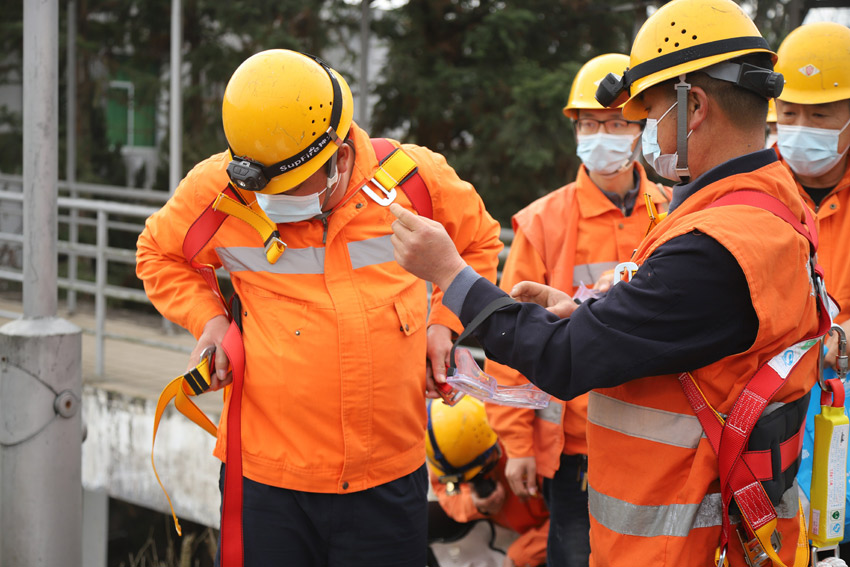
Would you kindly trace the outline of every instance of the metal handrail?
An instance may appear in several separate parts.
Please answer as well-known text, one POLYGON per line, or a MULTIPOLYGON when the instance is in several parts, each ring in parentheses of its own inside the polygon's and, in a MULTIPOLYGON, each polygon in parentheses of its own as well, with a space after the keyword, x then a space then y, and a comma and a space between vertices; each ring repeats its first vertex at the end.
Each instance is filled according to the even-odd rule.
MULTIPOLYGON (((108 246, 108 233, 109 229, 140 231, 146 218, 157 211, 157 207, 111 201, 63 197, 58 197, 57 204, 60 209, 67 209, 75 213, 84 212, 96 214, 94 220, 76 216, 60 217, 64 222, 74 222, 96 227, 95 245, 70 241, 59 241, 58 252, 66 254, 75 261, 77 256, 95 259, 95 282, 78 279, 75 273, 67 278, 57 278, 58 286, 71 292, 80 292, 93 295, 95 299, 95 374, 100 377, 104 375, 105 338, 115 338, 148 344, 152 346, 173 350, 188 351, 185 347, 175 346, 172 342, 144 340, 129 336, 107 333, 105 329, 107 297, 149 305, 149 300, 143 290, 107 284, 107 262, 115 261, 131 265, 135 263, 135 251, 124 248, 117 248, 108 246), (135 224, 118 221, 110 221, 110 215, 140 219, 141 223, 135 224)), ((0 279, 23 282, 23 272, 7 267, 0 267, 0 279)), ((23 203, 23 192, 0 190, 0 201, 23 203)), ((10 233, 0 233, 0 241, 22 244, 22 235, 10 233)), ((0 175, 0 182, 15 185, 16 176, 0 175)), ((142 194, 142 189, 131 193, 142 194)))

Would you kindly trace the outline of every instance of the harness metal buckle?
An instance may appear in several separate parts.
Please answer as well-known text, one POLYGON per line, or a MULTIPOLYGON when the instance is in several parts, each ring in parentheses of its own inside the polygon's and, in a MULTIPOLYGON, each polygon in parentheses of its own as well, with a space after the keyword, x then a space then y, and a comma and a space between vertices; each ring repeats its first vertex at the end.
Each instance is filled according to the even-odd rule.
POLYGON ((629 261, 630 262, 623 262, 617 265, 614 269, 614 279, 612 283, 612 286, 624 280, 623 279, 624 274, 628 278, 624 281, 631 281, 634 275, 639 268, 637 264, 629 261))
POLYGON ((819 558, 818 553, 828 551, 832 551, 834 557, 840 559, 840 555, 839 544, 835 544, 830 546, 820 547, 812 546, 810 551, 811 563, 811 567, 816 567, 819 562, 819 558))
POLYGON ((382 206, 388 206, 393 203, 397 195, 397 192, 395 188, 388 190, 381 185, 375 178, 371 178, 371 182, 385 197, 381 197, 370 188, 368 180, 362 187, 363 191, 377 203, 382 206))
MULTIPOLYGON (((748 567, 768 567, 772 562, 757 538, 749 539, 746 533, 742 527, 738 526, 735 530, 744 552, 744 557, 748 567)), ((782 547, 781 535, 778 531, 774 531, 771 535, 771 545, 777 553, 782 547)))

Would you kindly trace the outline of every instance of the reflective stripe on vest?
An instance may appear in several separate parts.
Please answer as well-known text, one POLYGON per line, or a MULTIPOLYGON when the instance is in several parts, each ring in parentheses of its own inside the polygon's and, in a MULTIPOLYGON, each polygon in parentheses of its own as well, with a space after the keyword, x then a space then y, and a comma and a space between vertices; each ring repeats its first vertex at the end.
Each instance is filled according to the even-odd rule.
MULTIPOLYGON (((721 493, 708 493, 699 504, 642 505, 638 505, 603 494, 588 486, 589 511, 595 520, 606 528, 619 534, 646 537, 666 536, 671 537, 687 537, 692 529, 718 527, 722 525, 721 502, 721 493)), ((795 482, 783 495, 776 509, 778 517, 785 519, 794 518, 798 512, 798 488, 795 482)))
POLYGON ((703 429, 697 417, 692 414, 683 414, 656 409, 630 403, 607 396, 596 391, 590 391, 588 405, 588 420, 595 425, 633 437, 673 446, 691 449, 696 448, 703 433, 703 429))
POLYGON ((539 419, 556 424, 560 424, 564 408, 561 403, 554 403, 550 401, 550 402, 546 408, 538 409, 535 410, 536 417, 539 419))
POLYGON ((603 273, 614 268, 619 263, 614 261, 612 262, 602 262, 596 263, 575 265, 573 268, 573 286, 576 287, 583 285, 590 287, 596 282, 603 273))
MULTIPOLYGON (((325 248, 288 248, 285 254, 274 264, 269 263, 262 248, 254 247, 217 247, 216 251, 225 269, 229 272, 263 272, 277 274, 324 274, 325 248)), ((393 252, 390 235, 347 243, 352 270, 394 261, 393 252)))

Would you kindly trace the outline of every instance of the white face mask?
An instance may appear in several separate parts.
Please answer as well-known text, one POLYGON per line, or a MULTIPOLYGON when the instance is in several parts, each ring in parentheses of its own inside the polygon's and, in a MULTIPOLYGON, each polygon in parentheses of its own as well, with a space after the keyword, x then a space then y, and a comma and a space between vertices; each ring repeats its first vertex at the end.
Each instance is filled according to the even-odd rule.
POLYGON ((678 182, 682 179, 676 171, 676 166, 678 158, 678 153, 668 154, 662 154, 657 138, 657 127, 659 122, 665 118, 678 103, 677 101, 658 119, 647 119, 642 138, 642 152, 645 159, 650 166, 655 170, 657 174, 667 179, 678 182))
POLYGON ((320 197, 334 185, 339 180, 339 172, 334 161, 333 168, 333 175, 328 178, 325 189, 316 193, 301 196, 284 194, 269 194, 257 193, 256 198, 259 206, 274 223, 292 223, 311 219, 323 213, 320 197))
POLYGON ((589 135, 579 135, 576 152, 578 156, 589 171, 604 174, 614 174, 630 166, 634 159, 632 145, 636 136, 610 134, 602 132, 589 135))
POLYGON ((840 130, 816 128, 811 127, 777 124, 777 145, 782 157, 796 174, 811 177, 818 177, 828 172, 838 164, 848 149, 838 152, 839 135, 850 125, 849 120, 840 130))

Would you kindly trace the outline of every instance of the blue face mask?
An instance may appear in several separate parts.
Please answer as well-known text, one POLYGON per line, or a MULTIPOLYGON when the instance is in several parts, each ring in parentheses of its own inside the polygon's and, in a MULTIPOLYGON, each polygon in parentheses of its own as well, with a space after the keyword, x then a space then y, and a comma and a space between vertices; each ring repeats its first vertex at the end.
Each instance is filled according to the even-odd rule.
POLYGON ((828 172, 838 164, 849 148, 839 152, 838 145, 840 135, 850 124, 850 119, 840 130, 816 128, 811 127, 777 124, 777 146, 783 159, 796 174, 811 177, 818 177, 828 172))
POLYGON ((334 162, 333 167, 333 175, 327 179, 326 188, 316 193, 298 196, 284 193, 278 194, 270 194, 256 193, 257 205, 263 210, 272 222, 279 223, 292 223, 311 219, 322 214, 323 212, 320 196, 330 189, 339 179, 338 170, 334 162))
POLYGON ((616 173, 630 166, 634 160, 632 145, 636 136, 611 134, 600 132, 595 134, 578 136, 577 151, 578 156, 589 171, 608 175, 616 173))
POLYGON ((676 165, 678 158, 678 153, 668 154, 663 154, 657 139, 657 131, 658 123, 666 117, 673 108, 677 106, 678 102, 674 102, 672 106, 658 119, 647 119, 646 123, 642 136, 642 152, 644 157, 647 162, 656 172, 660 176, 676 182, 681 181, 681 178, 676 171, 676 165))

